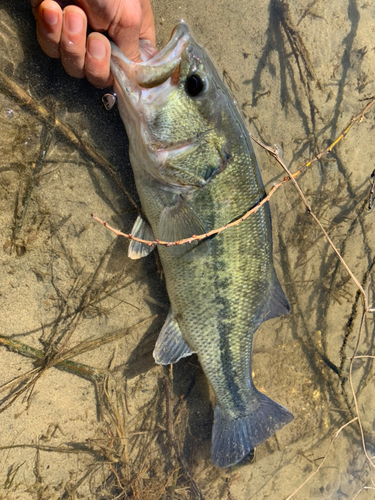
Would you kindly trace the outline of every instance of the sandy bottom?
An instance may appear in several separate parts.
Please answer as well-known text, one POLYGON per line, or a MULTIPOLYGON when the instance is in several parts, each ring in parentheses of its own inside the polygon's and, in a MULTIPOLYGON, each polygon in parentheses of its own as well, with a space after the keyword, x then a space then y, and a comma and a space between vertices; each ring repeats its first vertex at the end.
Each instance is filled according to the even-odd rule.
MULTIPOLYGON (((89 217, 93 211, 114 226, 129 232, 137 215, 129 196, 138 203, 127 155, 126 137, 116 109, 108 113, 101 107, 102 92, 66 75, 58 62, 47 59, 36 44, 34 23, 27 2, 2 1, 0 7, 0 310, 0 384, 0 499, 186 499, 277 500, 289 498, 320 465, 318 472, 292 497, 298 499, 374 498, 373 467, 364 454, 353 398, 354 390, 369 457, 374 454, 374 371, 371 357, 356 358, 349 378, 349 362, 358 341, 358 355, 373 355, 374 315, 366 313, 359 339, 362 302, 353 281, 330 248, 320 228, 307 213, 294 187, 289 182, 271 198, 277 272, 294 311, 288 317, 267 322, 257 332, 254 357, 255 382, 258 388, 293 412, 295 420, 257 449, 253 458, 230 470, 214 469, 209 461, 213 406, 206 381, 195 357, 185 359, 171 369, 154 365, 152 350, 168 310, 168 299, 156 254, 140 261, 127 260, 127 241, 116 237, 89 217), (331 438, 346 424, 335 440, 331 438)), ((176 20, 183 18, 189 24, 197 40, 206 47, 236 99, 251 133, 269 145, 277 144, 292 171, 327 148, 375 94, 373 29, 375 14, 370 2, 302 0, 289 7, 282 0, 225 2, 221 0, 178 2, 153 2, 159 45, 165 45, 176 20)), ((338 146, 297 178, 310 205, 372 302, 374 285, 375 213, 368 213, 369 178, 375 166, 374 107, 360 124, 355 124, 338 146)), ((256 145, 256 152, 267 189, 285 176, 278 164, 256 145)))

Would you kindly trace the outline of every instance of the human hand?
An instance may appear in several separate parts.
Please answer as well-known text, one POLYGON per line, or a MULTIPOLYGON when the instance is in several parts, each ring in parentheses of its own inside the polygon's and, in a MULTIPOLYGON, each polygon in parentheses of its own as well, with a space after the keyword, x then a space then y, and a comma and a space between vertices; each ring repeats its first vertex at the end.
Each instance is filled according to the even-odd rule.
POLYGON ((43 50, 48 56, 61 59, 63 66, 68 74, 74 77, 81 78, 85 76, 94 85, 98 87, 106 87, 111 85, 113 80, 110 71, 110 56, 111 52, 109 40, 98 31, 106 31, 109 36, 124 53, 129 58, 135 61, 140 61, 139 44, 139 39, 148 39, 155 45, 155 29, 150 0, 77 0, 73 6, 70 1, 39 0, 30 0, 36 20, 38 41, 43 50), (91 33, 87 36, 87 24, 96 31, 91 33))

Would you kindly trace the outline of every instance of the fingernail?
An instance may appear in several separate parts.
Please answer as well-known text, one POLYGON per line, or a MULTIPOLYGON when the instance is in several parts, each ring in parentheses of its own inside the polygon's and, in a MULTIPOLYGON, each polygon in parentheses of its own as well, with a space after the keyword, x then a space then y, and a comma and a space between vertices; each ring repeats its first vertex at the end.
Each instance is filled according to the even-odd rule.
POLYGON ((99 40, 95 39, 89 39, 88 42, 88 48, 87 46, 88 51, 93 58, 100 60, 104 58, 106 54, 106 48, 103 42, 99 40))
POLYGON ((57 24, 58 20, 59 17, 57 12, 56 11, 52 9, 44 8, 42 11, 42 15, 45 25, 49 26, 53 26, 57 24))
POLYGON ((64 24, 66 28, 70 33, 75 34, 76 34, 82 31, 83 27, 83 21, 82 16, 73 12, 69 12, 65 14, 64 19, 64 24))

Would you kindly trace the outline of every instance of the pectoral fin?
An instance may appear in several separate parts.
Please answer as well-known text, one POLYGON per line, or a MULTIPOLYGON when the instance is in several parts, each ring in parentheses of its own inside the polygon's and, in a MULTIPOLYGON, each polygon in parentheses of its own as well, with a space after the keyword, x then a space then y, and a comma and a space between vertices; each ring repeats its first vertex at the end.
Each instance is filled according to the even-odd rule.
MULTIPOLYGON (((139 215, 138 215, 131 232, 132 235, 140 239, 151 241, 155 239, 150 225, 139 215)), ((150 254, 155 247, 155 245, 150 245, 131 240, 128 249, 128 257, 134 260, 139 259, 146 256, 150 254)))
POLYGON ((189 356, 195 352, 187 344, 183 338, 181 331, 177 322, 174 318, 171 310, 168 315, 164 325, 160 333, 154 349, 153 355, 156 363, 162 365, 173 364, 180 360, 181 358, 189 356))
MULTIPOLYGON (((181 196, 177 196, 173 205, 164 208, 160 216, 159 225, 159 229, 160 239, 164 241, 172 242, 190 238, 194 235, 204 234, 206 232, 202 222, 194 211, 181 196)), ((169 252, 175 256, 184 257, 189 259, 194 259, 203 255, 208 251, 208 240, 202 240, 200 241, 194 240, 190 243, 166 247, 169 252)))

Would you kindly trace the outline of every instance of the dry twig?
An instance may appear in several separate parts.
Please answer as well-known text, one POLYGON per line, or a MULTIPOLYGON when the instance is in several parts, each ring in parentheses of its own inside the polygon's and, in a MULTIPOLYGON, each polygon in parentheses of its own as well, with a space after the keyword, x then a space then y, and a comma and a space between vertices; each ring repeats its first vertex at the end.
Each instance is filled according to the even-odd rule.
MULTIPOLYGON (((272 187, 269 193, 259 203, 240 218, 220 228, 212 230, 205 234, 197 235, 193 235, 189 238, 177 241, 171 242, 156 240, 152 241, 139 239, 130 234, 123 233, 111 227, 105 222, 93 214, 93 218, 102 224, 118 236, 122 236, 151 246, 152 245, 172 246, 190 243, 194 240, 202 240, 215 234, 219 234, 228 228, 236 226, 258 210, 263 204, 267 202, 278 189, 287 182, 291 181, 294 185, 300 197, 306 208, 308 213, 319 227, 327 241, 355 284, 362 297, 363 303, 363 312, 353 355, 350 361, 349 372, 349 379, 355 410, 355 417, 340 428, 331 439, 331 442, 323 459, 317 470, 312 473, 297 490, 288 497, 287 500, 291 499, 321 468, 327 457, 333 441, 345 427, 357 421, 361 435, 363 450, 367 460, 371 467, 375 469, 375 465, 367 451, 363 428, 361 421, 357 398, 355 392, 352 375, 354 361, 357 357, 358 348, 360 343, 366 313, 372 311, 368 304, 368 299, 365 290, 351 270, 315 214, 313 212, 311 207, 298 184, 296 179, 304 170, 324 156, 330 153, 339 142, 344 139, 354 125, 362 122, 366 114, 375 102, 375 98, 372 98, 358 115, 352 118, 350 122, 342 132, 332 144, 314 158, 303 164, 297 172, 291 173, 276 150, 262 143, 250 134, 253 140, 273 156, 278 163, 282 166, 287 175, 282 181, 272 187)), ((167 432, 173 445, 174 442, 173 429, 169 428, 167 432)), ((168 382, 166 382, 167 402, 169 389, 168 382)), ((178 448, 174 448, 181 464, 178 448)), ((167 415, 169 410, 167 405, 167 415)))
POLYGON ((332 435, 327 451, 322 460, 317 468, 292 494, 288 496, 285 500, 291 500, 300 489, 311 480, 313 476, 317 474, 325 462, 328 456, 328 454, 333 443, 335 439, 336 439, 343 429, 350 425, 357 420, 358 420, 358 417, 356 417, 351 420, 345 424, 337 431, 332 435))
MULTIPOLYGON (((321 152, 311 160, 303 163, 298 171, 292 174, 285 166, 277 152, 272 148, 263 144, 251 134, 250 135, 253 140, 272 155, 281 165, 288 174, 282 181, 274 185, 269 192, 257 205, 253 207, 238 219, 219 228, 210 231, 204 234, 196 235, 191 235, 191 237, 176 241, 148 240, 140 239, 129 233, 124 233, 112 227, 98 217, 94 214, 92 214, 93 219, 100 223, 117 236, 121 236, 150 246, 158 245, 167 247, 189 243, 195 240, 202 240, 213 235, 219 234, 228 228, 236 226, 248 218, 252 214, 257 212, 261 206, 268 202, 275 192, 283 185, 291 180, 295 182, 295 179, 307 168, 324 156, 330 153, 333 149, 349 132, 355 123, 360 123, 364 120, 365 115, 375 102, 375 98, 372 98, 362 111, 359 114, 352 118, 350 122, 340 135, 328 148, 321 152)), ((316 217, 312 215, 316 221, 320 224, 320 228, 324 230, 316 217)), ((308 205, 306 200, 303 195, 304 203, 308 205)), ((328 237, 326 231, 324 236, 328 237)), ((357 285, 361 288, 357 280, 357 285)))

